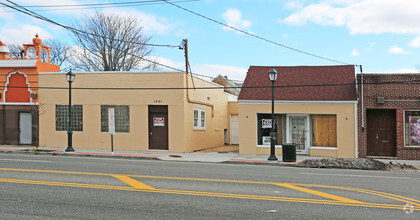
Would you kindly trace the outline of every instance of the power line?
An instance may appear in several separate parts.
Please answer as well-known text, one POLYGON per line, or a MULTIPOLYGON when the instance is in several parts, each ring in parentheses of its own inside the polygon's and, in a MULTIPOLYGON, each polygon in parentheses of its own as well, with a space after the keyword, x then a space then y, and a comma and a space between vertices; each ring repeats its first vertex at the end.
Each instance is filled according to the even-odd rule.
MULTIPOLYGON (((179 87, 72 87, 72 89, 79 90, 196 90, 204 90, 227 89, 234 89, 232 88, 250 89, 273 88, 270 84, 266 86, 259 86, 225 87, 197 87, 193 88, 179 87)), ((356 86, 356 82, 352 83, 332 84, 310 84, 292 85, 274 86, 275 88, 279 88, 314 87, 319 87, 352 86, 356 86)), ((418 80, 401 81, 385 82, 373 82, 363 83, 363 85, 378 85, 401 84, 420 84, 420 79, 418 80)), ((68 87, 48 87, 32 86, 28 87, 18 86, 0 86, 0 88, 25 88, 25 89, 29 88, 34 89, 53 89, 57 90, 62 89, 68 90, 68 87)), ((361 83, 357 83, 358 86, 361 83)))
MULTIPOLYGON (((57 11, 66 10, 85 9, 90 10, 88 9, 105 8, 126 7, 133 6, 146 5, 150 5, 165 4, 167 3, 160 1, 162 0, 154 0, 150 1, 141 1, 127 2, 105 3, 97 3, 83 4, 61 5, 37 5, 39 6, 32 5, 24 6, 22 7, 31 8, 58 8, 56 9, 36 9, 32 11, 57 11)), ((197 1, 201 1, 199 0, 178 0, 172 2, 177 3, 190 2, 197 1)), ((12 11, 2 11, 5 12, 14 12, 12 11)), ((0 6, 1 7, 8 7, 6 6, 0 6)))
POLYGON ((81 35, 90 36, 94 36, 99 37, 106 38, 110 40, 114 40, 122 42, 133 43, 148 46, 153 46, 166 47, 177 48, 180 46, 176 45, 171 45, 153 44, 143 43, 131 41, 131 42, 123 40, 108 37, 83 31, 73 27, 56 22, 43 16, 32 11, 9 0, 6 1, 8 2, 16 6, 16 7, 9 5, 0 2, 0 4, 20 12, 36 18, 61 27, 66 29, 74 33, 83 34, 81 35), (18 7, 20 8, 15 8, 18 7))
POLYGON ((200 17, 218 24, 231 29, 235 30, 239 32, 253 37, 270 43, 296 52, 311 56, 329 61, 347 65, 354 65, 348 63, 322 56, 311 53, 295 48, 276 42, 249 32, 240 29, 229 25, 220 21, 211 18, 193 11, 186 8, 182 7, 167 0, 161 0, 173 6, 183 10, 200 17))
MULTIPOLYGON (((142 4, 146 3, 146 4, 150 3, 154 3, 158 2, 161 4, 166 4, 161 0, 146 0, 142 1, 136 1, 118 2, 100 3, 96 3, 76 4, 70 4, 50 5, 25 5, 21 7, 32 8, 36 8, 55 7, 65 7, 84 6, 96 6, 115 5, 138 4, 142 4)), ((201 1, 199 0, 185 0, 181 1, 171 1, 174 2, 184 2, 201 1)))
MULTIPOLYGON (((70 31, 75 32, 81 33, 85 35, 91 35, 95 36, 104 37, 104 36, 93 34, 79 30, 73 27, 61 24, 42 16, 13 2, 8 0, 8 2, 10 2, 16 6, 24 9, 22 10, 17 8, 3 3, 0 3, 1 4, 11 8, 20 12, 44 21, 57 25, 66 29, 70 31)), ((148 62, 177 71, 182 72, 184 72, 184 70, 164 64, 159 63, 155 61, 142 57, 140 57, 142 59, 148 62)), ((194 76, 209 78, 211 79, 215 77, 213 77, 195 73, 190 73, 192 75, 196 75, 194 76)), ((179 46, 167 45, 143 44, 145 45, 154 46, 161 46, 174 47, 179 48, 179 46)), ((127 54, 134 56, 139 57, 139 56, 136 55, 128 52, 127 54)), ((239 79, 238 82, 240 82, 239 79)), ((118 40, 121 41, 123 40, 118 40)))

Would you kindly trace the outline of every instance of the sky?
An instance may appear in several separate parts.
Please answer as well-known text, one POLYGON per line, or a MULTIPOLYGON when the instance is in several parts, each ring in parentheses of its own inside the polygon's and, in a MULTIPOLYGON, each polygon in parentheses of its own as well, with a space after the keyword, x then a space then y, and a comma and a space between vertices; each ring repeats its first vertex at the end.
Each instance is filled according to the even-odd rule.
MULTIPOLYGON (((420 15, 420 0, 414 0, 200 0, 170 0, 175 4, 188 10, 163 2, 159 4, 133 4, 123 7, 68 7, 45 7, 53 5, 76 5, 94 3, 134 2, 134 0, 119 1, 115 0, 104 1, 86 0, 45 0, 41 1, 25 0, 15 0, 14 2, 57 22, 68 25, 80 18, 91 15, 97 10, 117 14, 135 16, 139 18, 146 34, 152 37, 150 44, 180 45, 183 39, 188 39, 190 65, 193 73, 214 77, 220 74, 234 80, 244 80, 249 66, 297 66, 320 65, 340 65, 347 64, 362 65, 364 72, 395 73, 420 73, 420 15), (239 32, 218 23, 222 23, 243 31, 239 32), (196 14, 208 17, 206 19, 196 14)), ((42 40, 54 38, 70 45, 76 45, 71 38, 71 33, 65 29, 4 7, 0 7, 0 41, 6 43, 30 43, 37 32, 42 40)), ((184 51, 177 48, 154 47, 151 56, 160 63, 179 69, 185 69, 184 51)), ((9 2, 1 0, 4 4, 9 2)))

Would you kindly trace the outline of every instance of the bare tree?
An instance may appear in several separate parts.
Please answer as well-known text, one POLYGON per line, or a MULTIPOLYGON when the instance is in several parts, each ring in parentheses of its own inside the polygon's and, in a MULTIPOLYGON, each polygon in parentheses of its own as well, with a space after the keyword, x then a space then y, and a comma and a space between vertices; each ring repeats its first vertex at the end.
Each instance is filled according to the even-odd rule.
POLYGON ((50 55, 50 63, 55 65, 62 66, 67 66, 71 56, 71 47, 55 39, 44 40, 43 44, 51 48, 50 55))
POLYGON ((157 69, 155 65, 143 59, 151 53, 150 47, 146 45, 152 38, 145 34, 139 20, 135 17, 112 14, 104 14, 104 12, 96 12, 94 15, 83 18, 72 25, 82 32, 73 32, 74 38, 81 50, 74 54, 72 65, 73 68, 87 71, 128 71, 134 69, 148 70, 157 69))
POLYGON ((6 44, 10 52, 9 53, 9 57, 13 59, 19 59, 23 58, 24 49, 23 44, 15 43, 8 43, 6 44))

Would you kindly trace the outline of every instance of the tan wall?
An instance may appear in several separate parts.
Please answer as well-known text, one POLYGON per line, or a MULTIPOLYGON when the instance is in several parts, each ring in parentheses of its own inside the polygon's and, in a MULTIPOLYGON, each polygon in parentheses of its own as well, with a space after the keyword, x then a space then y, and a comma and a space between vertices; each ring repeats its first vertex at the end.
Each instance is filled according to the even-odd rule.
MULTIPOLYGON (((148 150, 148 105, 168 105, 169 129, 169 151, 184 152, 184 132, 182 128, 184 121, 184 90, 103 90, 99 89, 87 90, 81 90, 76 88, 86 88, 97 87, 106 88, 111 87, 130 88, 160 87, 158 88, 179 88, 183 86, 183 73, 82 73, 76 74, 76 78, 72 86, 72 105, 83 104, 83 132, 73 132, 73 145, 75 149, 82 148, 110 149, 110 135, 106 132, 101 132, 100 123, 100 105, 130 105, 130 133, 115 133, 114 138, 114 150, 148 150)), ((45 89, 40 89, 40 146, 59 147, 67 147, 67 131, 55 131, 55 105, 68 105, 68 89, 59 89, 55 90, 45 89)), ((39 79, 40 87, 58 87, 69 88, 64 74, 40 74, 39 79)))
POLYGON ((207 89, 203 90, 199 89, 195 90, 192 89, 188 90, 190 103, 185 96, 186 105, 184 114, 185 122, 184 126, 185 134, 185 146, 186 152, 191 152, 208 148, 224 145, 224 129, 228 129, 229 120, 228 113, 228 101, 229 95, 224 92, 223 87, 208 82, 200 79, 194 78, 194 83, 189 76, 188 79, 188 87, 193 89, 193 85, 198 88, 201 87, 211 87, 217 89, 207 89), (193 129, 193 110, 194 108, 206 110, 206 129, 193 129), (213 104, 213 108, 209 106, 213 104))
MULTIPOLYGON (((351 158, 355 157, 355 111, 354 104, 275 104, 275 113, 280 114, 335 114, 337 117, 337 150, 309 149, 309 155, 314 156, 336 157, 351 158)), ((240 103, 239 106, 239 154, 263 154, 270 155, 270 148, 263 148, 257 147, 257 113, 271 113, 271 104, 246 104, 240 103)), ((276 154, 281 155, 282 148, 276 148, 276 154)))
MULTIPOLYGON (((186 86, 185 74, 181 73, 78 73, 72 87, 72 105, 83 104, 83 132, 73 132, 73 144, 75 149, 82 148, 110 149, 110 135, 106 132, 101 132, 100 121, 100 105, 130 105, 130 133, 115 133, 114 138, 114 150, 148 150, 149 146, 148 139, 148 105, 168 105, 169 129, 169 151, 176 152, 190 152, 201 149, 224 145, 224 129, 228 127, 227 110, 228 95, 224 93, 222 88, 210 90, 189 90, 190 99, 214 105, 214 117, 211 117, 212 111, 209 106, 187 103, 186 91, 181 89, 157 90, 111 90, 105 89, 81 90, 76 88, 89 88, 93 87, 100 88, 116 87, 125 88, 182 88, 186 86), (206 109, 206 130, 193 130, 193 108, 206 109)), ((63 147, 67 146, 67 131, 55 131, 55 105, 68 105, 68 85, 64 74, 40 74, 40 87, 63 87, 64 89, 58 90, 40 89, 40 146, 63 147)), ((195 87, 220 87, 208 82, 194 78, 195 87)), ((190 76, 188 85, 192 85, 190 76)))

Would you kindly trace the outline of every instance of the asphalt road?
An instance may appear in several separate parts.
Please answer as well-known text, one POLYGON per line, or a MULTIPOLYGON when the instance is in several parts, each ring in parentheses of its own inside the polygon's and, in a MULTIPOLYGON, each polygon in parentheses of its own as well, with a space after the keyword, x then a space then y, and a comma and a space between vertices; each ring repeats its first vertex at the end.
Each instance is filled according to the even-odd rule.
POLYGON ((0 154, 0 219, 7 219, 420 219, 420 172, 398 172, 325 169, 309 169, 273 166, 161 161, 37 155, 0 154))

